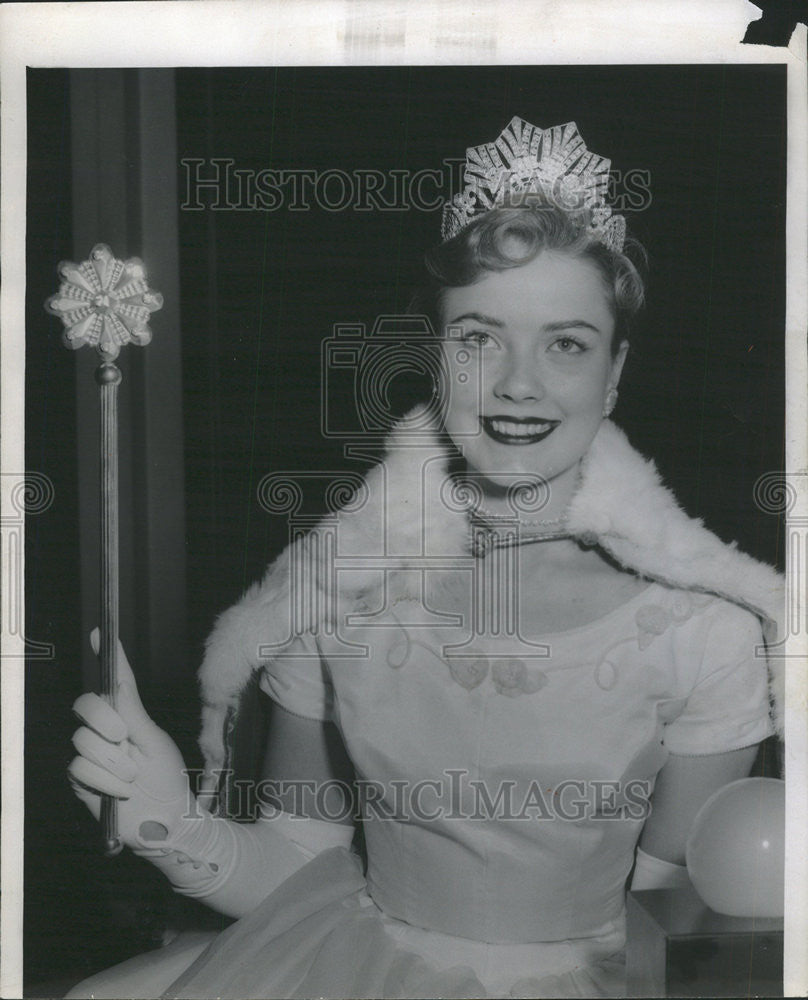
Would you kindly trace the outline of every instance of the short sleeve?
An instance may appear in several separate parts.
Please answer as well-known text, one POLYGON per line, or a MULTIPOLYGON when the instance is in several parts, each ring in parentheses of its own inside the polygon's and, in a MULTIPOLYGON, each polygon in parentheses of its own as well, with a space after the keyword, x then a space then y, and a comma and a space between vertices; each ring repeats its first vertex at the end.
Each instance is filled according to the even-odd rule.
POLYGON ((730 751, 758 743, 774 733, 769 713, 768 676, 765 658, 755 652, 764 646, 760 622, 752 613, 721 600, 711 611, 711 619, 701 649, 677 650, 677 655, 690 655, 701 661, 697 678, 680 715, 665 727, 663 742, 670 753, 685 755, 705 755, 730 751))
POLYGON ((264 668, 259 683, 261 690, 287 711, 310 719, 321 720, 332 720, 333 691, 325 662, 322 657, 313 636, 307 633, 296 637, 292 644, 280 655, 269 661, 264 668))

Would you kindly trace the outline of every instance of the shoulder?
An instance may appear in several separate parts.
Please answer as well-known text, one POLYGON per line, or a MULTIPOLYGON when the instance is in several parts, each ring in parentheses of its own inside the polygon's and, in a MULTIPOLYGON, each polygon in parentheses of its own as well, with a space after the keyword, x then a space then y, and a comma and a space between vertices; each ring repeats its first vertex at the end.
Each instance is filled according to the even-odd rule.
MULTIPOLYGON (((770 721, 771 697, 761 621, 754 613, 728 600, 711 596, 709 601, 686 617, 675 631, 673 651, 674 669, 686 701, 681 715, 665 728, 665 746, 674 754, 698 755, 724 752, 756 744, 771 735, 774 730, 770 721)), ((685 591, 672 593, 671 597, 683 610, 688 599, 706 600, 705 595, 693 595, 685 591)))
POLYGON ((713 594, 655 583, 645 591, 645 600, 640 601, 635 614, 636 622, 641 632, 661 633, 670 630, 675 637, 677 647, 687 647, 690 653, 702 652, 708 645, 736 649, 749 649, 763 641, 761 619, 747 608, 730 600, 713 594))

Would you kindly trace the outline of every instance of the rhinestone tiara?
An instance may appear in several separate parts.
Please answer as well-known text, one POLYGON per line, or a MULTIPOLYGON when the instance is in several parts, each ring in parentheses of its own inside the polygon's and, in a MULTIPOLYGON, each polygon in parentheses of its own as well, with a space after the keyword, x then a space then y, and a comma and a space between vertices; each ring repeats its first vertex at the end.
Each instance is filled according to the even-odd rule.
POLYGON ((491 210, 513 204, 528 204, 532 201, 555 205, 572 214, 581 214, 587 219, 586 231, 611 250, 619 253, 624 246, 626 227, 624 216, 614 214, 606 202, 611 161, 588 150, 574 122, 541 129, 515 116, 495 141, 467 149, 464 176, 465 189, 444 206, 441 231, 444 242, 453 238, 479 216, 491 210))

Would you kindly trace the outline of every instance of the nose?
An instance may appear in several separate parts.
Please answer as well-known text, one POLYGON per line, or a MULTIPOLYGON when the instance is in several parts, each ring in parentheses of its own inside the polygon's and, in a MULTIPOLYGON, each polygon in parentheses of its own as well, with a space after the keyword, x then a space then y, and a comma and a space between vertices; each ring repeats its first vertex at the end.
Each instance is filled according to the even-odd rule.
POLYGON ((545 389, 536 365, 534 357, 524 357, 519 354, 515 353, 503 358, 503 366, 497 374, 496 380, 493 386, 493 392, 496 398, 513 403, 534 402, 543 398, 545 394, 545 389))

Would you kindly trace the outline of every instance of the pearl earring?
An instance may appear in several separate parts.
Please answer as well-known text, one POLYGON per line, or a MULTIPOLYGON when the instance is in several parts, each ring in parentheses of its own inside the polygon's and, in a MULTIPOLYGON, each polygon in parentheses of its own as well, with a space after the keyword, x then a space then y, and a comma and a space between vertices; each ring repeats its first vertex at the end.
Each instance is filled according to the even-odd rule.
POLYGON ((610 388, 607 393, 605 399, 602 417, 606 418, 610 416, 616 405, 618 397, 618 392, 616 388, 610 388))

